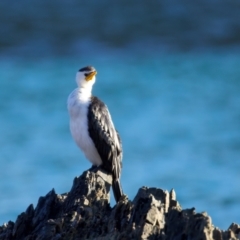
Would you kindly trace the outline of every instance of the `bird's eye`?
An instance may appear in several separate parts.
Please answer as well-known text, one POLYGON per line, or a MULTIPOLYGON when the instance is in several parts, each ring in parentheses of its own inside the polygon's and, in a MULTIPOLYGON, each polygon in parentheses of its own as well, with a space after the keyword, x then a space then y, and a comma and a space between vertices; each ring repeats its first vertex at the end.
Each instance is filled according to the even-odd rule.
POLYGON ((91 73, 86 73, 83 75, 87 76, 91 73))

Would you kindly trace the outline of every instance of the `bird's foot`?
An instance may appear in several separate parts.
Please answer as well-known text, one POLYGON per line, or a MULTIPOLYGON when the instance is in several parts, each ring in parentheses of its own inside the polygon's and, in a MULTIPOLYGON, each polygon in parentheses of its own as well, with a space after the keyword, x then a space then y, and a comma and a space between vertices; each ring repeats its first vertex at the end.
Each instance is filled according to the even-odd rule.
POLYGON ((93 166, 89 169, 87 170, 93 172, 98 172, 96 171, 100 168, 98 166, 92 165, 93 166))

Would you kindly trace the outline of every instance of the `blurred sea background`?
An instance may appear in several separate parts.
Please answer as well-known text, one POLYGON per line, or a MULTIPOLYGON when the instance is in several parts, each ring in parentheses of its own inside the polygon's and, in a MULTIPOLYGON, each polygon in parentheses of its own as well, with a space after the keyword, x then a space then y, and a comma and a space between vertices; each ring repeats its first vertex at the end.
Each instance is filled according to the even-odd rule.
POLYGON ((69 129, 69 120, 66 103, 69 94, 76 86, 74 77, 79 68, 92 64, 98 72, 94 93, 108 105, 114 122, 121 136, 124 150, 122 184, 125 192, 132 200, 141 186, 157 187, 168 190, 175 189, 179 201, 183 208, 195 207, 197 212, 205 211, 211 216, 214 225, 226 230, 232 222, 240 223, 240 23, 239 19, 240 1, 234 0, 214 0, 128 1, 124 0, 117 2, 107 0, 95 1, 26 0, 14 1, 0 0, 0 7, 0 193, 0 225, 10 220, 15 221, 18 215, 32 203, 36 206, 39 197, 44 196, 53 188, 60 194, 70 190, 74 178, 91 166, 72 140, 69 129))

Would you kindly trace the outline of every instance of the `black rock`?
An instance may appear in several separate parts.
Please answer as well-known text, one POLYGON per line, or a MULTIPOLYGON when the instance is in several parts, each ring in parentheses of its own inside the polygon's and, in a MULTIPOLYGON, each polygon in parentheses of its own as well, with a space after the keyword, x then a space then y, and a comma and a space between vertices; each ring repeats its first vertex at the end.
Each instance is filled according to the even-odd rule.
POLYGON ((224 231, 214 227, 209 216, 205 212, 201 213, 196 213, 194 208, 188 209, 182 209, 176 198, 176 194, 173 189, 169 192, 161 189, 144 187, 140 188, 135 198, 132 202, 124 195, 116 205, 112 208, 110 206, 110 190, 112 177, 101 169, 95 169, 95 171, 86 171, 80 176, 74 179, 72 188, 69 193, 59 195, 55 193, 54 189, 49 192, 45 197, 40 197, 35 210, 32 204, 27 208, 27 210, 19 215, 15 223, 9 222, 0 227, 0 240, 51 240, 66 240, 97 239, 106 240, 113 239, 115 240, 144 239, 180 240, 185 239, 198 240, 202 239, 206 240, 217 239, 215 240, 240 239, 240 225, 232 223, 228 230, 224 231))

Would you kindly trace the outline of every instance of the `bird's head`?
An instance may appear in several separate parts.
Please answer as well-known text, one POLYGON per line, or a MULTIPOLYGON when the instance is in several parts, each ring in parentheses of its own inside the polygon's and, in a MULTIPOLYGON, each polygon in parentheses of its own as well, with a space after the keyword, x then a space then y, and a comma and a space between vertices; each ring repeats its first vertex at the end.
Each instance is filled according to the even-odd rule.
POLYGON ((88 67, 84 67, 79 70, 76 75, 76 81, 78 86, 83 88, 92 87, 95 82, 96 78, 95 76, 97 73, 97 72, 94 67, 90 66, 86 66, 88 67))

